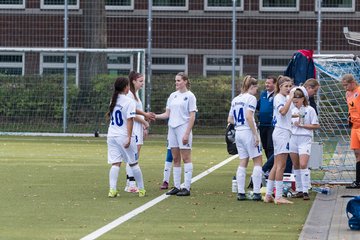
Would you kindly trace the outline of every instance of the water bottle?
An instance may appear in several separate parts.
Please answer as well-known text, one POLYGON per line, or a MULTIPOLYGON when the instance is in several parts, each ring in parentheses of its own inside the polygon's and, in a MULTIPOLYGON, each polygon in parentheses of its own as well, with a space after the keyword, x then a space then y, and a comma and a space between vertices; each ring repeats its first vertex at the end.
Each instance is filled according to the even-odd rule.
POLYGON ((237 193, 238 191, 237 187, 237 183, 236 176, 233 176, 232 183, 232 191, 233 193, 237 193))
POLYGON ((299 124, 300 126, 304 125, 305 115, 305 110, 303 106, 301 108, 300 106, 299 115, 299 124))
POLYGON ((329 195, 330 193, 330 188, 328 187, 313 187, 312 190, 318 193, 323 193, 321 194, 329 195))

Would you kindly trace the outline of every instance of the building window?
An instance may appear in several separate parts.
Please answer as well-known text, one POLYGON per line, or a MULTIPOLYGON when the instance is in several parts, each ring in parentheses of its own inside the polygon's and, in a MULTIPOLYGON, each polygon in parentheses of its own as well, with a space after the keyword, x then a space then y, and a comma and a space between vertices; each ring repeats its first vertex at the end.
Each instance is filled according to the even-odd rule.
MULTIPOLYGON (((233 4, 233 0, 225 0, 221 1, 217 0, 205 0, 205 10, 212 11, 231 11, 232 9, 233 4)), ((242 11, 243 9, 243 0, 237 0, 236 3, 236 10, 238 11, 242 11)))
POLYGON ((105 5, 106 10, 133 10, 134 8, 134 0, 106 0, 105 5))
POLYGON ((189 0, 153 0, 153 10, 160 10, 179 11, 184 11, 188 10, 189 3, 189 0))
POLYGON ((188 72, 188 60, 187 56, 170 56, 172 57, 166 56, 153 56, 152 59, 152 70, 153 74, 171 74, 175 75, 180 72, 188 72))
MULTIPOLYGON (((40 75, 59 74, 64 74, 64 54, 60 53, 41 53, 40 58, 40 75)), ((76 76, 75 77, 75 84, 78 85, 79 81, 78 77, 79 75, 79 65, 78 54, 67 54, 67 69, 68 75, 76 76)))
POLYGON ((260 11, 299 11, 299 0, 260 0, 260 11))
POLYGON ((0 9, 24 9, 25 7, 25 0, 0 0, 0 9))
POLYGON ((265 57, 259 57, 259 69, 258 78, 260 79, 264 79, 269 75, 275 75, 273 76, 283 75, 290 60, 288 57, 276 57, 270 56, 272 57, 263 56, 265 57))
MULTIPOLYGON (((322 0, 322 6, 321 11, 328 12, 355 12, 355 0, 322 0)), ((316 5, 315 10, 318 11, 318 5, 316 1, 315 7, 316 5)))
MULTIPOLYGON (((65 0, 41 0, 41 9, 64 9, 64 6, 65 0)), ((79 1, 81 0, 68 0, 68 9, 79 9, 79 1)))
POLYGON ((24 75, 24 53, 0 53, 0 74, 11 75, 24 75))
MULTIPOLYGON (((204 56, 204 67, 203 74, 204 76, 225 75, 231 75, 232 73, 232 58, 227 56, 204 56)), ((243 64, 242 57, 238 58, 235 58, 235 71, 237 76, 241 76, 242 74, 242 66, 243 64)))
POLYGON ((108 54, 107 57, 108 74, 121 75, 128 75, 131 70, 133 70, 133 56, 131 55, 111 54, 108 54))

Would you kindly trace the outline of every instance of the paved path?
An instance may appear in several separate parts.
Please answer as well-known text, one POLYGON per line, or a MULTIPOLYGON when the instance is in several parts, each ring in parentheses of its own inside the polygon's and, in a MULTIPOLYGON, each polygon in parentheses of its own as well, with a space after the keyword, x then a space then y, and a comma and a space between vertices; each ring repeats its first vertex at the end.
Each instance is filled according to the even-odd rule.
POLYGON ((315 239, 320 240, 360 240, 360 231, 353 231, 349 229, 347 217, 345 212, 346 204, 352 198, 344 198, 341 196, 350 195, 360 195, 360 189, 346 189, 345 186, 336 186, 331 189, 331 194, 327 195, 321 194, 317 194, 316 198, 310 211, 302 231, 299 238, 301 240, 315 239))

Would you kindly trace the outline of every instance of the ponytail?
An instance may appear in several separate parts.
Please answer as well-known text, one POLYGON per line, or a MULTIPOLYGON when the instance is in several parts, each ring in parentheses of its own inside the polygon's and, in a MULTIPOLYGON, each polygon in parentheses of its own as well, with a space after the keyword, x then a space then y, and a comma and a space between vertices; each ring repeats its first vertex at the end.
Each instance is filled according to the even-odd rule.
POLYGON ((118 95, 122 93, 129 84, 129 80, 128 79, 123 77, 118 77, 120 78, 117 78, 114 84, 114 90, 109 107, 109 111, 106 113, 106 117, 107 121, 110 121, 110 117, 116 105, 118 95))

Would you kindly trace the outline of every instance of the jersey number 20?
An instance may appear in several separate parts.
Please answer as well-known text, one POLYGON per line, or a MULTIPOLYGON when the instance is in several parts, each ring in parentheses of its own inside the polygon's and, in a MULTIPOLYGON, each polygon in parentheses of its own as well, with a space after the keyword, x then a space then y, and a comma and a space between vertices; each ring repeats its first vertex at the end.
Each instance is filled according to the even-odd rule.
POLYGON ((114 125, 115 124, 120 127, 121 126, 123 125, 123 121, 121 112, 120 110, 116 110, 112 116, 111 121, 111 125, 114 125))
POLYGON ((243 108, 240 108, 238 113, 237 114, 235 109, 233 113, 236 124, 243 125, 244 125, 245 121, 243 108))

